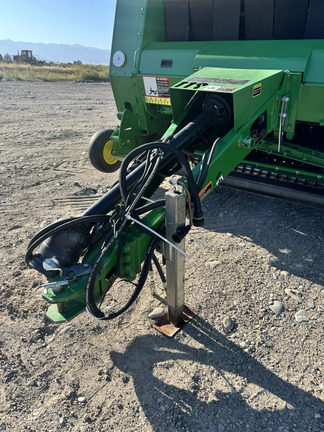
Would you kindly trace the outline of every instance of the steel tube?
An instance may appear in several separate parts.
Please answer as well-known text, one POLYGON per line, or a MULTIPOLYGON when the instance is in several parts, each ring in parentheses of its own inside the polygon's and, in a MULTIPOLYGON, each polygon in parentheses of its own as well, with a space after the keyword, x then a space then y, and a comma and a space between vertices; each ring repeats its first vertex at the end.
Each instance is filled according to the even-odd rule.
MULTIPOLYGON (((184 297, 184 279, 185 259, 184 255, 170 246, 165 244, 166 271, 167 287, 167 294, 168 314, 170 323, 176 326, 183 321, 184 297)), ((174 243, 172 236, 178 229, 183 227, 185 223, 186 209, 186 197, 184 193, 178 194, 168 192, 165 194, 166 202, 166 237, 170 242, 174 243)), ((184 251, 185 247, 185 240, 183 239, 177 246, 184 251)))
POLYGON ((261 179, 255 180, 246 179, 232 175, 231 175, 222 180, 221 186, 242 190, 272 197, 295 202, 301 204, 324 208, 324 195, 316 194, 309 191, 298 189, 298 185, 295 189, 284 185, 261 182, 261 179))

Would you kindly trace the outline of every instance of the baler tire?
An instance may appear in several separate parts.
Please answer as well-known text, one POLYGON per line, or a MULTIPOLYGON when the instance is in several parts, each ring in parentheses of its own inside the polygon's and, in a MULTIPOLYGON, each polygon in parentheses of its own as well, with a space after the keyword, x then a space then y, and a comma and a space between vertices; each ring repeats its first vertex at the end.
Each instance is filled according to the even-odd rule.
POLYGON ((111 129, 103 129, 96 132, 92 137, 89 144, 89 158, 92 165, 98 170, 102 172, 109 173, 115 172, 120 168, 121 162, 114 157, 111 152, 113 146, 113 142, 110 138, 114 130, 111 129))

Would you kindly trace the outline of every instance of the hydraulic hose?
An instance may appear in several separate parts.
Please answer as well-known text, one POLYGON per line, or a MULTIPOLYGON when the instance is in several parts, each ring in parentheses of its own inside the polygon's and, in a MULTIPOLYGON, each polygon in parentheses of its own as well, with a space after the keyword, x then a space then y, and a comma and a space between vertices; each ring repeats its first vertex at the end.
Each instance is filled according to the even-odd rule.
MULTIPOLYGON (((204 172, 200 171, 199 176, 199 180, 197 180, 197 187, 199 191, 202 187, 207 177, 210 167, 217 145, 220 141, 222 139, 218 138, 217 138, 213 144, 213 145, 209 153, 209 154, 206 166, 203 171, 204 172)), ((203 168, 202 167, 204 163, 205 157, 203 157, 201 168, 203 168)))
POLYGON ((150 165, 148 171, 147 169, 147 174, 140 185, 140 189, 137 193, 133 201, 133 202, 129 202, 131 198, 129 193, 125 204, 126 208, 127 206, 127 211, 130 215, 134 211, 137 204, 140 200, 149 185, 156 174, 158 170, 160 159, 159 157, 155 157, 153 162, 148 165, 150 165), (127 205, 128 201, 130 206, 127 205))
POLYGON ((167 152, 170 152, 174 154, 182 166, 185 170, 194 205, 194 212, 193 221, 194 225, 198 226, 202 226, 204 222, 203 217, 200 200, 198 194, 197 187, 195 182, 188 162, 184 155, 181 151, 171 145, 173 140, 171 140, 170 143, 160 142, 155 142, 143 144, 142 146, 136 148, 127 155, 123 161, 120 168, 119 177, 119 183, 121 196, 124 203, 126 203, 128 199, 128 191, 127 187, 126 176, 127 168, 130 163, 136 156, 144 151, 148 151, 154 149, 161 149, 167 152))
POLYGON ((158 207, 164 207, 165 205, 165 200, 163 199, 159 200, 158 200, 152 203, 147 204, 144 206, 137 208, 136 207, 136 212, 139 216, 140 215, 154 209, 158 207))
MULTIPOLYGON (((137 298, 143 287, 147 278, 150 267, 150 263, 156 246, 159 241, 159 238, 154 238, 151 243, 145 260, 143 266, 143 268, 138 281, 135 285, 134 291, 127 303, 118 310, 110 313, 106 313, 101 310, 96 303, 95 288, 95 283, 98 270, 99 270, 100 262, 104 254, 102 252, 97 260, 91 273, 88 282, 86 290, 86 309, 89 314, 93 317, 102 320, 109 320, 113 319, 117 317, 127 310, 134 302, 137 298)), ((106 245, 109 247, 112 243, 106 245)))

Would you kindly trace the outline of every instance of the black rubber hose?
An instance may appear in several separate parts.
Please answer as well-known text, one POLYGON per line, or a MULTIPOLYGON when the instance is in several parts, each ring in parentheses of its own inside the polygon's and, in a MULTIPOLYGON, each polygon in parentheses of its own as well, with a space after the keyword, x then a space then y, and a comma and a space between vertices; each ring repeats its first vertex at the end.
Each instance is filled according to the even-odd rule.
POLYGON ((46 234, 46 233, 59 226, 62 226, 63 224, 73 220, 74 220, 78 219, 76 217, 73 217, 69 218, 57 221, 47 226, 38 232, 30 241, 27 247, 29 248, 37 239, 46 234))
MULTIPOLYGON (((128 201, 130 200, 132 196, 138 189, 141 184, 145 183, 145 178, 146 180, 154 168, 153 159, 152 161, 149 160, 150 154, 150 152, 147 152, 145 164, 145 169, 143 174, 140 180, 135 184, 131 190, 128 195, 128 201)), ((126 208, 129 204, 129 202, 125 203, 126 208)), ((156 160, 156 156, 155 158, 154 160, 156 160)))
POLYGON ((201 158, 201 163, 199 172, 198 176, 196 180, 196 183, 199 191, 199 187, 200 181, 204 172, 205 166, 205 160, 208 154, 208 150, 206 150, 203 155, 202 160, 201 158))
POLYGON ((154 209, 158 207, 164 207, 165 205, 165 200, 163 199, 161 199, 143 206, 138 208, 136 208, 136 212, 139 216, 140 215, 154 209))
POLYGON ((217 138, 213 144, 213 145, 210 151, 205 169, 202 177, 198 183, 197 181, 197 187, 199 191, 202 187, 207 177, 210 167, 212 159, 218 143, 220 142, 220 138, 217 138))
POLYGON ((152 259, 154 263, 159 274, 160 278, 162 282, 162 283, 166 283, 166 278, 159 261, 158 262, 158 258, 153 253, 152 259))
POLYGON ((161 149, 167 152, 170 152, 174 154, 182 166, 185 170, 194 205, 194 214, 193 221, 194 225, 199 226, 203 226, 203 215, 199 198, 196 184, 194 180, 193 175, 188 162, 183 153, 176 148, 172 146, 172 139, 170 143, 158 142, 146 143, 141 146, 136 148, 127 155, 123 161, 119 173, 119 182, 120 192, 124 203, 126 203, 128 198, 128 192, 127 187, 126 176, 127 168, 129 164, 136 156, 139 153, 153 149, 161 149))
POLYGON ((96 262, 94 267, 90 275, 87 286, 86 291, 86 309, 89 314, 93 317, 102 320, 108 320, 113 319, 117 317, 126 311, 134 302, 137 298, 145 283, 148 274, 153 253, 157 244, 161 240, 158 238, 154 238, 151 243, 145 260, 143 266, 141 274, 137 284, 135 284, 135 289, 129 300, 125 305, 115 312, 109 313, 105 313, 96 305, 94 289, 95 289, 95 283, 96 277, 103 254, 101 254, 96 262))
POLYGON ((155 157, 154 160, 154 164, 152 160, 152 163, 151 163, 146 176, 143 180, 141 184, 139 185, 139 189, 136 194, 133 201, 131 201, 130 196, 128 193, 127 201, 125 204, 127 210, 131 215, 142 197, 156 174, 157 174, 160 162, 159 158, 155 157))
MULTIPOLYGON (((87 216, 101 214, 106 214, 113 210, 117 204, 121 201, 119 186, 118 182, 115 186, 111 187, 111 189, 97 201, 86 210, 81 216, 87 216)), ((136 184, 142 176, 145 168, 145 162, 141 162, 143 163, 133 171, 127 175, 127 183, 129 188, 131 188, 136 184)))
POLYGON ((99 222, 106 222, 110 220, 110 216, 106 215, 95 215, 93 216, 82 216, 65 220, 59 221, 45 228, 38 233, 29 243, 25 257, 26 264, 30 267, 30 262, 32 258, 32 254, 36 247, 40 245, 44 241, 48 238, 64 230, 72 227, 78 225, 85 223, 87 224, 99 222))

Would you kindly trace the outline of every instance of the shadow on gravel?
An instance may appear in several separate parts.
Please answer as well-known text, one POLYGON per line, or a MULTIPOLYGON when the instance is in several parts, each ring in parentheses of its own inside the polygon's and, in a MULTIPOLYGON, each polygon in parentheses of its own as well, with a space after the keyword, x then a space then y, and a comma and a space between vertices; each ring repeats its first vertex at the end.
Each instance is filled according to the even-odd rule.
POLYGON ((186 341, 191 338, 199 342, 199 348, 193 348, 175 339, 169 339, 156 335, 141 336, 135 339, 127 348, 125 353, 111 352, 112 361, 123 372, 132 376, 136 393, 144 412, 154 431, 188 431, 192 432, 227 431, 276 431, 289 432, 320 431, 323 426, 321 419, 314 418, 314 414, 321 414, 322 420, 324 415, 324 403, 319 399, 299 388, 282 380, 198 316, 183 329, 186 341), (267 408, 253 408, 254 399, 261 394, 267 408), (276 396, 278 401, 271 406, 266 403, 268 391, 276 396), (246 390, 249 385, 251 394, 247 395, 246 390), (220 388, 228 390, 223 392, 220 388))
POLYGON ((294 275, 321 285, 324 281, 323 263, 324 231, 324 210, 317 209, 245 192, 220 188, 212 193, 206 200, 203 206, 206 230, 218 233, 230 233, 237 237, 260 246, 273 255, 269 264, 279 270, 285 270, 294 275))

